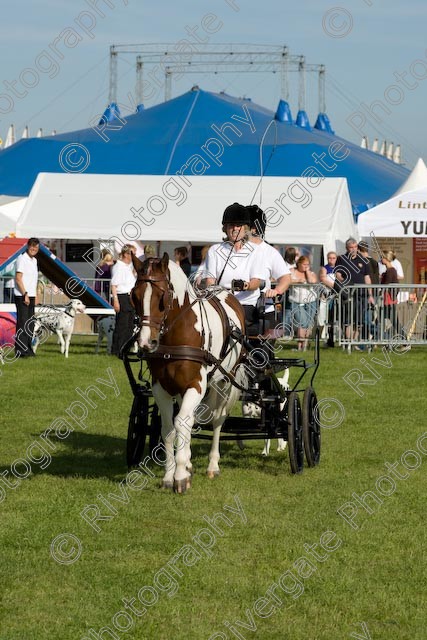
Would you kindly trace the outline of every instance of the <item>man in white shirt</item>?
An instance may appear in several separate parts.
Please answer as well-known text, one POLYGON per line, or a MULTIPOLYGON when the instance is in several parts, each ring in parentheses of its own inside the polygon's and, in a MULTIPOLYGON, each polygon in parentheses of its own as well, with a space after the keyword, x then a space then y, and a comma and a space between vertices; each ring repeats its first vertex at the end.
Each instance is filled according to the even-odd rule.
POLYGON ((27 243, 27 248, 25 252, 18 257, 16 263, 15 286, 14 290, 15 302, 17 309, 17 320, 15 342, 15 354, 20 357, 34 357, 34 353, 31 346, 33 333, 35 305, 37 301, 38 264, 36 258, 40 245, 40 241, 36 238, 30 238, 27 243))
MULTIPOLYGON (((262 291, 267 299, 283 294, 288 290, 291 281, 290 268, 281 255, 279 251, 265 241, 266 217, 263 211, 256 205, 247 206, 250 216, 251 242, 256 245, 257 256, 265 268, 264 274, 265 286, 262 291), (272 280, 276 280, 276 288, 271 288, 272 280)), ((266 302, 265 310, 266 318, 265 325, 265 329, 274 328, 274 316, 269 314, 274 313, 274 304, 266 302)))
POLYGON ((116 321, 113 335, 112 350, 112 354, 120 357, 120 350, 133 334, 134 328, 135 311, 130 301, 130 293, 135 284, 136 278, 132 262, 132 254, 134 251, 134 247, 129 245, 124 245, 120 253, 119 259, 112 268, 111 290, 113 301, 113 306, 116 313, 116 321))

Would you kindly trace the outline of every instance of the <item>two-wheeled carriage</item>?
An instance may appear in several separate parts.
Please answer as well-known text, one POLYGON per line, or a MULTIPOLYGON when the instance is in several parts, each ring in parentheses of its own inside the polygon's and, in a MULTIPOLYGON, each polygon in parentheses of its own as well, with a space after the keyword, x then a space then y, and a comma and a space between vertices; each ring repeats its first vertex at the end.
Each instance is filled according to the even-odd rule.
MULTIPOLYGON (((221 428, 221 440, 246 440, 283 438, 288 444, 291 473, 302 473, 304 464, 304 453, 308 467, 314 467, 319 463, 321 443, 320 421, 317 399, 313 384, 319 365, 319 333, 316 331, 313 361, 300 357, 276 357, 271 348, 268 364, 258 368, 251 357, 253 347, 236 328, 229 339, 242 345, 244 355, 240 365, 256 372, 250 382, 243 386, 237 381, 236 377, 230 376, 232 384, 240 388, 241 398, 255 408, 255 417, 227 417, 221 428), (284 386, 279 374, 287 370, 291 373, 294 368, 297 373, 291 386, 284 386), (305 378, 309 376, 309 386, 303 386, 305 378)), ((136 353, 132 351, 136 338, 136 334, 123 348, 122 353, 124 364, 134 397, 129 422, 127 445, 127 463, 129 467, 138 465, 144 457, 151 457, 161 439, 161 421, 158 409, 153 399, 147 361, 151 358, 164 358, 165 364, 175 357, 173 350, 164 350, 159 354, 140 350, 136 353)), ((191 438, 212 439, 212 426, 204 421, 195 422, 191 438)))

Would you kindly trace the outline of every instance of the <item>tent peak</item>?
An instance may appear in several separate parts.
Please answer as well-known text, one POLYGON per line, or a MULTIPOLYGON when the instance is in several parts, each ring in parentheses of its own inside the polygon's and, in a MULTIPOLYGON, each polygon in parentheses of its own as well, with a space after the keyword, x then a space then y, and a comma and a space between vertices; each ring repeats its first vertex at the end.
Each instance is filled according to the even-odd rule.
POLYGON ((420 156, 412 171, 406 180, 399 188, 392 197, 415 190, 427 186, 427 169, 426 165, 420 156))

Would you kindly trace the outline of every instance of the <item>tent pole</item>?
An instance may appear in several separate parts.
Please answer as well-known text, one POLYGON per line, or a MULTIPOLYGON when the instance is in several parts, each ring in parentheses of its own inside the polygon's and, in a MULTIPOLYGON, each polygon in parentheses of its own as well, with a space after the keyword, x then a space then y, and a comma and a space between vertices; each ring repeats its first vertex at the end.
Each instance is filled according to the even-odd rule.
POLYGON ((166 67, 165 72, 165 102, 170 100, 171 99, 172 89, 172 72, 170 68, 171 67, 166 67))
POLYGON ((289 102, 289 87, 288 78, 289 56, 289 48, 284 45, 283 50, 281 64, 281 96, 284 101, 289 102))
POLYGON ((135 91, 136 105, 139 105, 143 103, 143 78, 144 64, 141 56, 139 55, 136 59, 136 82, 135 91))
POLYGON ((110 71, 109 94, 109 105, 113 103, 117 103, 117 62, 118 64, 117 52, 113 44, 110 48, 110 71))

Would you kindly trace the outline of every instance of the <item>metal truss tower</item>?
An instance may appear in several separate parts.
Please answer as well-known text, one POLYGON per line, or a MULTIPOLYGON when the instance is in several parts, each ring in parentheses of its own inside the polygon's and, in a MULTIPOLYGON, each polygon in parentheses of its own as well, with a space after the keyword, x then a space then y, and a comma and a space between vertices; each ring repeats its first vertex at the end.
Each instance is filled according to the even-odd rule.
POLYGON ((118 80, 118 56, 136 56, 136 87, 135 94, 138 105, 144 100, 144 72, 149 68, 151 76, 157 75, 163 78, 163 82, 157 82, 158 86, 164 88, 164 100, 171 100, 173 79, 184 74, 197 73, 213 74, 224 73, 277 73, 280 78, 280 91, 282 100, 289 101, 289 74, 295 72, 299 74, 299 91, 298 102, 301 109, 305 109, 305 73, 318 73, 319 111, 325 113, 325 66, 320 64, 307 64, 303 55, 291 55, 287 46, 236 44, 193 45, 188 41, 180 41, 180 43, 114 45, 110 47, 110 81, 109 98, 110 102, 117 102, 118 80), (183 51, 185 43, 187 50, 183 51))

